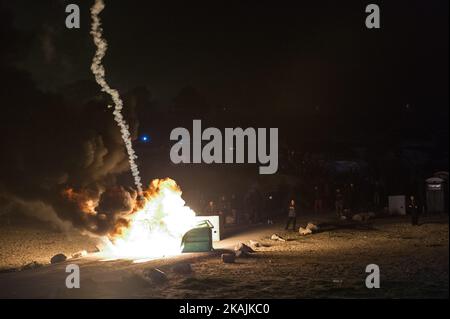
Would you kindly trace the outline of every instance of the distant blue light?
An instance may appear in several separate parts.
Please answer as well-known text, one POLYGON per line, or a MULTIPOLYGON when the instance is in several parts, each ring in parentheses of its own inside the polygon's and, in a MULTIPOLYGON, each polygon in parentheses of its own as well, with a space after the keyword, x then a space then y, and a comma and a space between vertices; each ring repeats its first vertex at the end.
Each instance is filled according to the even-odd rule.
POLYGON ((140 138, 141 142, 146 143, 150 142, 151 139, 150 138, 148 135, 142 135, 140 138))

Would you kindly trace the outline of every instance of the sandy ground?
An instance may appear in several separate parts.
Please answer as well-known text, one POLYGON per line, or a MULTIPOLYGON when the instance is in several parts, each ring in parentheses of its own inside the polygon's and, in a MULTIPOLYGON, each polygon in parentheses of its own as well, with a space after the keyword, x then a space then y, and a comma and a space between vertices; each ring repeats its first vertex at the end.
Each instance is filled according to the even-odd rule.
POLYGON ((96 250, 96 240, 82 235, 77 231, 61 232, 42 227, 37 227, 29 225, 12 226, 8 225, 0 226, 0 271, 4 271, 13 268, 22 267, 32 262, 36 262, 42 264, 47 264, 54 255, 61 253, 70 256, 75 253, 82 250, 87 250, 92 251, 96 250))
MULTIPOLYGON (((317 221, 323 223, 322 232, 304 237, 294 232, 284 231, 282 225, 260 226, 214 244, 218 251, 211 253, 185 254, 177 257, 161 259, 138 264, 122 260, 105 262, 98 259, 95 255, 65 263, 12 272, 7 268, 20 266, 33 261, 47 263, 54 254, 62 252, 68 255, 82 249, 93 249, 96 245, 94 240, 76 233, 65 234, 43 229, 34 229, 30 226, 2 226, 0 230, 0 262, 3 270, 0 274, 0 298, 7 298, 448 298, 449 277, 448 216, 434 216, 422 220, 420 228, 411 226, 408 218, 393 218, 375 219, 368 223, 339 223, 327 218, 317 221), (254 248, 258 251, 250 257, 240 258, 233 264, 223 264, 220 258, 223 249, 232 248, 236 243, 245 242, 250 239, 257 240, 266 247, 254 248), (68 290, 65 286, 65 268, 68 263, 77 263, 81 270, 81 289, 68 290), (368 264, 376 264, 380 267, 381 289, 368 289, 365 285, 365 269, 368 264), (157 282, 145 275, 145 271, 156 267, 165 272, 168 280, 163 282, 157 282), (184 262, 190 263, 194 271, 190 274, 177 274, 172 266, 184 262), (287 240, 284 242, 269 240, 272 233, 277 233, 287 240)), ((305 224, 312 217, 302 217, 298 224, 305 224)))

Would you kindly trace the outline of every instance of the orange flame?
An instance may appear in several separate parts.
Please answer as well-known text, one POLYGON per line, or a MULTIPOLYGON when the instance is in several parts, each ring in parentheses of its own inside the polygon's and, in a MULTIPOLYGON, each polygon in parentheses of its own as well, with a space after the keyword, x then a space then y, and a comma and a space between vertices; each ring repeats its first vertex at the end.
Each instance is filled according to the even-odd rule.
POLYGON ((182 193, 181 190, 174 180, 168 178, 166 179, 157 179, 152 181, 148 190, 144 191, 142 200, 137 201, 135 211, 129 215, 126 224, 117 225, 115 235, 102 238, 104 246, 101 253, 107 258, 113 259, 120 258, 134 259, 153 258, 174 255, 181 253, 181 242, 182 236, 196 225, 195 212, 185 205, 185 201, 181 197, 182 193))
POLYGON ((95 215, 97 214, 96 209, 98 205, 98 199, 94 199, 94 196, 87 191, 82 191, 78 192, 73 189, 74 188, 70 188, 65 190, 62 192, 63 197, 64 197, 73 202, 77 204, 80 210, 86 214, 95 215))
MULTIPOLYGON (((105 258, 112 259, 124 258, 129 259, 141 259, 175 255, 181 252, 181 242, 182 236, 196 225, 195 212, 185 205, 185 201, 181 197, 182 191, 173 179, 154 179, 147 190, 143 192, 143 196, 138 199, 132 196, 132 211, 124 214, 114 220, 114 228, 105 236, 101 237, 102 246, 101 253, 105 258)), ((63 192, 64 197, 77 204, 82 212, 98 220, 102 219, 102 213, 96 210, 99 204, 99 195, 95 196, 88 191, 76 191, 72 189, 68 189, 63 192)))

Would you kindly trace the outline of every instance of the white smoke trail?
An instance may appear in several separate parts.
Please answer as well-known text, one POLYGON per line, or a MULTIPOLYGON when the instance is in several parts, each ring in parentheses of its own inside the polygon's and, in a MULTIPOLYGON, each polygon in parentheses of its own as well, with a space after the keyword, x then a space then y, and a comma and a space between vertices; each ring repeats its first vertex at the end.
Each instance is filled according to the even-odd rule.
MULTIPOLYGON (((142 185, 138 167, 135 161, 137 157, 134 150, 130 136, 129 127, 122 115, 123 103, 118 91, 110 87, 105 78, 105 70, 102 61, 106 53, 108 46, 107 42, 103 37, 103 30, 101 26, 101 22, 99 15, 105 7, 104 0, 95 0, 95 4, 91 7, 91 19, 92 17, 91 34, 97 49, 92 62, 91 69, 95 77, 97 83, 101 86, 102 90, 110 95, 114 103, 114 118, 120 129, 123 141, 124 141, 129 158, 130 168, 139 194, 142 195, 142 185)), ((111 108, 110 104, 108 107, 111 108)))

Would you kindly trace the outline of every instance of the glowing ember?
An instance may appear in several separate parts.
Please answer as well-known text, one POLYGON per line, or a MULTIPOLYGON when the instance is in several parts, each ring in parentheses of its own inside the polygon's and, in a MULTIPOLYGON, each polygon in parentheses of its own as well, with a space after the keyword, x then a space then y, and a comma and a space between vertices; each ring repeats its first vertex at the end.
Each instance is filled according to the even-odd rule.
POLYGON ((181 197, 182 192, 174 180, 169 179, 152 181, 149 189, 143 193, 144 198, 142 202, 137 204, 139 207, 136 211, 128 216, 128 224, 117 228, 117 234, 111 236, 102 238, 104 246, 102 250, 102 254, 105 258, 112 259, 122 258, 129 259, 143 259, 175 255, 181 253, 181 242, 182 236, 196 225, 195 212, 185 205, 185 201, 181 197))

